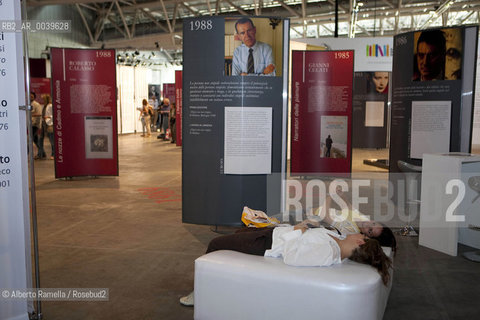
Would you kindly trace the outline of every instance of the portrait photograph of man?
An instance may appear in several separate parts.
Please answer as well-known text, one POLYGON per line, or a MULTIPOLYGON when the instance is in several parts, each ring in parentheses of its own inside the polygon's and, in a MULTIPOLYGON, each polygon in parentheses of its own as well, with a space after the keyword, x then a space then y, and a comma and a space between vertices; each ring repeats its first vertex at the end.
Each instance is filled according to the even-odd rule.
POLYGON ((414 33, 415 42, 414 51, 414 66, 412 80, 415 81, 454 80, 461 79, 461 65, 463 48, 463 44, 461 30, 457 28, 427 30, 414 33))
POLYGON ((280 19, 239 17, 241 18, 225 19, 225 75, 238 76, 281 76, 282 68, 282 44, 283 28, 280 19))

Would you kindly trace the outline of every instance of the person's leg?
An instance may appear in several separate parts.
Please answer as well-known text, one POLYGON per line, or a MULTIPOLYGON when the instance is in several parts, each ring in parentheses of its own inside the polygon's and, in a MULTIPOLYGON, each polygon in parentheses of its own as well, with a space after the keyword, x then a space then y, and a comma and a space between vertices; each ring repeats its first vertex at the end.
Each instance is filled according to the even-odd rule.
POLYGON ((266 230, 266 228, 271 228, 269 227, 262 228, 252 227, 244 226, 239 229, 235 231, 235 233, 248 232, 260 232, 264 230, 266 230))
POLYGON ((55 155, 54 137, 54 134, 55 133, 51 132, 46 133, 48 134, 49 141, 51 145, 51 157, 53 158, 55 155))
POLYGON ((155 130, 160 130, 160 113, 157 109, 157 111, 155 111, 155 130))
MULTIPOLYGON (((41 149, 38 146, 38 137, 37 133, 38 131, 38 127, 34 126, 32 126, 32 135, 33 143, 37 148, 37 156, 36 154, 35 159, 38 159, 38 151, 41 149)), ((32 152, 34 151, 33 149, 32 152)))
POLYGON ((46 127, 45 124, 43 124, 41 130, 40 128, 37 132, 38 138, 38 149, 39 147, 38 154, 37 154, 39 158, 46 158, 46 154, 44 148, 44 140, 46 127))
MULTIPOLYGON (((159 118, 159 122, 160 134, 161 134, 163 130, 164 114, 162 113, 160 113, 159 118)), ((165 133, 164 131, 163 133, 165 133)))
POLYGON ((34 126, 32 126, 32 134, 33 142, 37 147, 38 149, 38 138, 37 134, 38 130, 38 127, 34 126))
POLYGON ((145 117, 145 122, 147 134, 148 138, 151 134, 151 118, 152 117, 149 116, 145 117))
POLYGON ((144 117, 141 118, 142 128, 142 136, 145 136, 145 132, 146 128, 145 121, 144 117))
POLYGON ((272 241, 273 228, 263 228, 252 232, 241 232, 233 234, 221 236, 214 239, 209 243, 206 253, 221 250, 231 250, 249 254, 263 256, 266 250, 271 249, 272 241))
MULTIPOLYGON (((163 131, 165 134, 166 135, 168 127, 169 127, 169 116, 168 114, 164 114, 163 123, 163 131)), ((164 139, 166 139, 165 137, 164 139)))
POLYGON ((175 122, 172 122, 170 128, 171 126, 171 139, 172 143, 175 143, 176 141, 176 127, 175 122))
POLYGON ((37 153, 35 157, 35 159, 39 159, 42 158, 43 147, 42 149, 40 145, 39 132, 39 127, 35 126, 32 126, 32 132, 33 142, 37 148, 37 153))

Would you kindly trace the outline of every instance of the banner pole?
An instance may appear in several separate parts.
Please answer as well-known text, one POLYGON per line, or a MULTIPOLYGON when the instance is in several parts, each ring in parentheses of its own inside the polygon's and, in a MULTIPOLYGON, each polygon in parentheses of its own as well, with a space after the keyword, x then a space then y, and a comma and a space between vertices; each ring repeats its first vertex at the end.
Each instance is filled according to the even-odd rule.
MULTIPOLYGON (((31 115, 30 86, 30 70, 28 46, 28 37, 27 32, 23 32, 24 57, 25 73, 25 83, 27 95, 27 106, 25 107, 28 132, 28 147, 29 151, 28 155, 29 163, 30 180, 31 214, 32 231, 33 241, 35 277, 35 287, 38 293, 40 286, 40 274, 39 261, 38 238, 38 227, 37 220, 36 199, 35 176, 34 164, 33 137, 31 115)), ((37 298, 35 301, 36 309, 35 307, 36 313, 33 317, 33 319, 41 320, 43 316, 42 315, 41 301, 37 298)), ((26 0, 22 0, 22 19, 23 21, 27 20, 27 15, 26 0)))

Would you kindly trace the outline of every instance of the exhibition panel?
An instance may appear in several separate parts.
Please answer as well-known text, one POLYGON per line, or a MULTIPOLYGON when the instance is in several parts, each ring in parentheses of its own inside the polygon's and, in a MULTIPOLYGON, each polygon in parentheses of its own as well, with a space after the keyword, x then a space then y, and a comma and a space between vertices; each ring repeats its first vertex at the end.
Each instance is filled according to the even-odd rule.
POLYGON ((342 173, 349 174, 351 170, 351 144, 353 73, 354 52, 349 50, 341 51, 294 51, 292 55, 292 88, 291 171, 291 175, 313 175, 333 173, 342 173))
POLYGON ((183 115, 182 123, 183 131, 182 179, 183 195, 183 222, 218 225, 239 225, 242 210, 245 205, 272 213, 281 213, 282 175, 285 171, 286 102, 287 96, 286 78, 288 74, 288 62, 287 57, 289 21, 275 18, 208 17, 203 19, 190 19, 184 23, 183 115), (274 195, 275 199, 268 199, 268 194, 274 195))
POLYGON ((118 175, 117 125, 116 102, 116 83, 115 50, 68 49, 52 48, 51 52, 52 60, 53 105, 54 109, 55 145, 55 178, 81 176, 118 175))
POLYGON ((395 36, 395 48, 393 68, 390 147, 390 172, 398 172, 397 160, 403 160, 419 166, 424 153, 459 152, 470 152, 473 115, 473 83, 475 72, 475 52, 477 47, 478 33, 478 26, 435 29, 431 29, 406 33, 395 36))
POLYGON ((365 1, 329 0, 247 1, 243 0, 209 1, 0 0, 0 320, 83 319, 335 319, 472 319, 478 312, 480 274, 478 268, 480 241, 480 175, 479 136, 472 128, 480 129, 480 110, 474 110, 475 91, 479 40, 480 1, 459 0, 365 1), (255 229, 241 213, 246 206, 255 209, 258 228, 278 218, 278 224, 304 223, 287 234, 273 236, 275 228, 264 228, 272 237, 264 237, 266 250, 279 250, 278 242, 298 237, 313 249, 299 251, 294 256, 335 258, 336 265, 300 266, 278 258, 235 252, 236 246, 205 254, 206 245, 220 234, 235 234, 255 229), (353 261, 363 248, 376 244, 377 233, 394 241, 384 257, 379 251, 367 266, 353 261), (107 296, 76 300, 60 296, 77 290, 103 290, 107 296), (32 30, 23 28, 35 20, 46 27, 65 22, 69 30, 32 30), (331 253, 313 243, 310 231, 320 231, 331 244, 331 253), (392 237, 404 223, 417 233, 418 237, 392 237), (306 218, 337 227, 339 221, 348 227, 336 233, 329 225, 321 229, 306 218), (194 288, 194 308, 185 306, 181 298, 194 288), (352 231, 357 240, 348 247, 339 244, 352 231), (322 214, 326 212, 338 214, 330 222, 322 214), (44 156, 43 140, 53 153, 44 156), (289 39, 303 37, 296 46, 289 39), (56 296, 40 296, 39 290, 56 296))
POLYGON ((170 100, 172 104, 174 101, 175 103, 175 83, 164 83, 163 86, 162 94, 163 98, 166 98, 170 100))
POLYGON ((380 71, 374 72, 355 72, 354 79, 353 105, 352 118, 353 125, 352 130, 352 148, 385 148, 387 144, 388 105, 390 72, 380 71))
POLYGON ((306 44, 307 50, 319 49, 326 50, 354 50, 354 71, 352 126, 352 148, 388 148, 389 110, 389 91, 391 79, 393 48, 393 37, 362 37, 360 38, 307 38, 294 40, 306 44))
POLYGON ((175 124, 176 128, 176 145, 178 146, 182 146, 182 116, 183 102, 183 98, 182 93, 183 89, 182 84, 183 86, 182 75, 182 71, 178 70, 176 71, 175 72, 175 91, 176 113, 176 120, 175 124))

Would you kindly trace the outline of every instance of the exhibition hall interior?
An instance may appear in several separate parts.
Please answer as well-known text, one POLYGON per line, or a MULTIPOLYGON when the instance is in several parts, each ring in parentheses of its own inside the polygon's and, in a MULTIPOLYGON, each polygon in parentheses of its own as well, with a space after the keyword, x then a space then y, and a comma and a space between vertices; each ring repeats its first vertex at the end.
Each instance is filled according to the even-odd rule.
POLYGON ((479 42, 480 0, 377 0, 192 0, 0 0, 0 311, 0 320, 83 319, 386 319, 477 319, 480 294, 480 116, 479 42))

